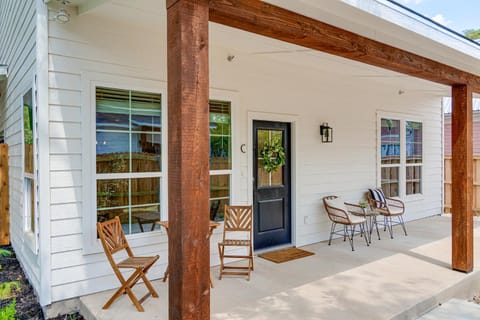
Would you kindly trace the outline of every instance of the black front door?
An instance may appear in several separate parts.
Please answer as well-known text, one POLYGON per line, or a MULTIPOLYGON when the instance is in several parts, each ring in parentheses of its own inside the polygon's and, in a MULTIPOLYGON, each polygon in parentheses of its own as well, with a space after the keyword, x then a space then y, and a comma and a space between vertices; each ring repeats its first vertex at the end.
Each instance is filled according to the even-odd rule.
POLYGON ((254 228, 254 249, 258 249, 290 243, 291 243, 291 188, 290 184, 291 176, 290 153, 290 123, 263 121, 253 121, 254 154, 253 159, 253 172, 254 228), (275 164, 275 159, 276 153, 273 152, 273 161, 265 162, 263 156, 267 151, 278 150, 279 147, 283 148, 285 159, 285 164, 279 166, 275 164))

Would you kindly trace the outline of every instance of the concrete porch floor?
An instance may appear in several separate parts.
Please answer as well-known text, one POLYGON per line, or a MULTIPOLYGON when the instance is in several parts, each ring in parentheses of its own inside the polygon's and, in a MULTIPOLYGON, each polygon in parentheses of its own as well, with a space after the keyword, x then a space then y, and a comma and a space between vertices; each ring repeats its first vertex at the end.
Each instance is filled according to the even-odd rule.
MULTIPOLYGON (((449 216, 437 216, 407 223, 408 236, 404 236, 399 226, 394 229, 394 239, 390 239, 387 232, 380 231, 381 241, 373 235, 371 244, 368 248, 362 238, 355 236, 355 252, 351 251, 349 244, 338 238, 329 246, 324 242, 302 247, 316 254, 312 256, 280 264, 255 257, 255 269, 249 282, 242 278, 227 277, 218 281, 218 268, 212 267, 211 272, 215 287, 211 292, 211 319, 227 320, 253 319, 257 320, 270 319, 416 319, 452 297, 469 298, 480 292, 480 270, 478 266, 480 255, 480 220, 475 220, 475 257, 476 267, 472 273, 467 274, 451 271, 451 220, 449 216)), ((138 313, 127 296, 120 297, 108 310, 100 309, 112 294, 113 290, 82 297, 80 311, 88 320, 99 319, 168 319, 168 285, 159 280, 152 282, 160 297, 156 299, 150 298, 144 303, 145 313, 138 313)), ((135 290, 142 294, 146 288, 142 285, 136 285, 135 290)))

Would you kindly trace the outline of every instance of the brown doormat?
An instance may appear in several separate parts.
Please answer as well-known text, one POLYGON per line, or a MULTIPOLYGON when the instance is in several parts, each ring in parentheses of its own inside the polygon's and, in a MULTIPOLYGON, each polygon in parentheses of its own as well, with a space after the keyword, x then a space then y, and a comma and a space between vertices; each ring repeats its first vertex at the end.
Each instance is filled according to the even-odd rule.
POLYGON ((269 260, 276 263, 281 263, 313 255, 315 253, 304 250, 296 248, 288 248, 286 249, 285 249, 269 252, 268 253, 260 254, 259 257, 269 260))

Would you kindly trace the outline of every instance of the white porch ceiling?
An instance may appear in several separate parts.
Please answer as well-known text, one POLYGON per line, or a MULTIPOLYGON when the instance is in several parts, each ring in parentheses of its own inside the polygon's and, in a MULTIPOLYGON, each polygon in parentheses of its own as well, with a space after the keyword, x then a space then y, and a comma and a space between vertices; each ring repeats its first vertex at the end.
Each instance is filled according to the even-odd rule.
MULTIPOLYGON (((230 52, 240 59, 242 55, 257 56, 264 59, 270 59, 283 64, 289 64, 347 77, 361 81, 375 81, 407 91, 426 91, 441 95, 450 95, 450 88, 446 86, 408 76, 313 50, 216 24, 211 23, 210 34, 211 47, 218 47, 230 52)), ((106 21, 112 24, 127 25, 132 28, 148 32, 161 31, 155 33, 155 37, 166 38, 166 17, 165 0, 73 0, 72 5, 91 9, 82 13, 106 21)), ((317 19, 363 35, 370 38, 379 39, 377 26, 372 27, 373 23, 380 23, 376 17, 361 11, 339 0, 267 0, 272 3, 317 19), (347 14, 349 18, 337 16, 339 11, 347 14)), ((395 27, 391 26, 383 32, 390 32, 390 44, 404 48, 408 43, 395 34, 395 27)), ((81 14, 75 19, 83 19, 81 14)))

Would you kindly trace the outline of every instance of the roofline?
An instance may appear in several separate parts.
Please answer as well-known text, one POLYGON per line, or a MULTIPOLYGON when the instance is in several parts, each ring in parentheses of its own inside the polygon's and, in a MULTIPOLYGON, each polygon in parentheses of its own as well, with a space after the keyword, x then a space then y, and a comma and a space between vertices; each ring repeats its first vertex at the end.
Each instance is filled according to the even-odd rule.
POLYGON ((441 24, 430 18, 406 6, 401 4, 394 0, 385 0, 395 5, 400 7, 405 10, 427 21, 452 34, 470 42, 480 47, 480 43, 476 41, 465 36, 465 35, 458 32, 445 26, 445 25, 441 24))
POLYGON ((442 63, 422 55, 384 43, 318 20, 267 2, 254 0, 209 0, 209 20, 213 22, 282 41, 356 61, 434 82, 450 86, 456 86, 465 85, 470 87, 473 92, 480 93, 480 75, 465 71, 447 63, 442 63), (276 23, 271 23, 274 16, 276 23))

